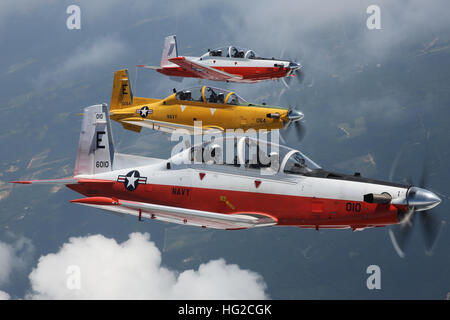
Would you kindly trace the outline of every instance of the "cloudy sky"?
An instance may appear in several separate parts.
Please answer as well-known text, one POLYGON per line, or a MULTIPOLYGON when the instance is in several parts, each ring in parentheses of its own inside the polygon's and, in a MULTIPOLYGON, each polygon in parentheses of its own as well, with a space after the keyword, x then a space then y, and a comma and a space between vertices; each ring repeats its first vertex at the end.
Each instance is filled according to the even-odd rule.
MULTIPOLYGON (((444 200, 438 213, 446 220, 450 153, 446 147, 449 142, 450 25, 447 15, 450 3, 444 0, 372 1, 360 0, 330 1, 205 1, 94 1, 20 0, 0 2, 0 41, 3 45, 0 65, 4 80, 0 89, 0 149, 4 151, 0 163, 0 299, 9 298, 156 298, 160 299, 201 298, 443 298, 450 289, 448 270, 448 232, 443 231, 432 257, 425 256, 420 234, 417 229, 405 259, 397 258, 384 229, 353 233, 340 231, 318 232, 280 228, 234 233, 195 230, 157 223, 140 224, 133 220, 98 213, 94 210, 75 208, 67 203, 76 194, 66 189, 12 187, 7 181, 22 179, 63 177, 71 174, 80 125, 78 114, 85 106, 110 101, 112 73, 119 68, 129 68, 135 95, 163 98, 173 89, 197 85, 199 80, 187 79, 180 84, 150 70, 135 71, 135 64, 159 64, 164 36, 177 34, 179 54, 200 55, 210 48, 231 44, 251 48, 263 56, 282 56, 300 61, 305 67, 305 82, 288 90, 279 81, 247 85, 211 83, 216 86, 235 90, 247 100, 295 106, 305 113, 306 137, 301 146, 289 139, 325 168, 350 173, 357 171, 374 178, 417 179, 426 141, 433 156, 429 182, 444 200), (385 281, 382 292, 369 292, 365 286, 366 267, 373 263, 381 265, 385 281), (81 7, 81 30, 68 30, 66 9, 71 3, 81 7), (366 25, 368 5, 377 4, 381 10, 381 30, 369 30, 366 25), (80 266, 80 290, 68 290, 67 281, 77 271, 67 272, 69 266, 80 266), (392 163, 398 157, 402 165, 391 175, 392 163)), ((169 157, 171 146, 162 133, 143 131, 139 136, 113 124, 114 138, 119 151, 162 157, 169 157)))

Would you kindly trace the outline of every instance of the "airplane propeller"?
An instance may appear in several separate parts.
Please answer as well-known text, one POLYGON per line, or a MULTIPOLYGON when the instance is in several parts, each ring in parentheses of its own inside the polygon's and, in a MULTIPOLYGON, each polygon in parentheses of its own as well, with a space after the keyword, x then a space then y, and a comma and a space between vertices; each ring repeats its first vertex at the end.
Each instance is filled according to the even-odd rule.
POLYGON ((288 72, 286 77, 281 78, 283 82, 283 83, 289 90, 292 79, 292 78, 296 78, 299 84, 302 84, 304 80, 304 72, 303 67, 302 65, 295 62, 290 62, 289 66, 290 70, 288 72))
MULTIPOLYGON (((304 69, 302 65, 296 62, 291 62, 289 66, 291 68, 290 75, 294 74, 295 76, 295 77, 299 83, 300 84, 302 84, 304 80, 304 69)), ((291 76, 290 78, 292 78, 291 76)))
POLYGON ((285 139, 288 135, 290 131, 294 131, 297 139, 295 140, 298 142, 302 140, 304 138, 306 131, 304 123, 301 121, 304 117, 304 114, 302 112, 298 111, 294 108, 290 107, 287 116, 288 120, 284 127, 286 134, 282 134, 282 139, 287 140, 285 139))
POLYGON ((424 238, 426 253, 430 255, 443 224, 443 222, 436 213, 432 214, 430 209, 438 205, 442 200, 434 193, 425 189, 427 185, 429 167, 426 157, 419 182, 419 187, 410 187, 407 193, 406 202, 408 206, 408 210, 402 214, 400 223, 394 226, 389 231, 390 238, 397 253, 400 257, 405 257, 405 249, 408 243, 414 226, 417 222, 416 215, 419 214, 419 220, 424 238))
MULTIPOLYGON (((298 59, 292 59, 288 57, 286 59, 290 61, 288 68, 291 69, 287 72, 287 76, 282 78, 281 79, 284 85, 289 89, 291 84, 292 78, 296 78, 299 84, 302 84, 304 80, 305 75, 303 65, 296 61, 298 61, 298 59)), ((283 60, 283 54, 284 56, 285 49, 283 49, 280 55, 283 60)))

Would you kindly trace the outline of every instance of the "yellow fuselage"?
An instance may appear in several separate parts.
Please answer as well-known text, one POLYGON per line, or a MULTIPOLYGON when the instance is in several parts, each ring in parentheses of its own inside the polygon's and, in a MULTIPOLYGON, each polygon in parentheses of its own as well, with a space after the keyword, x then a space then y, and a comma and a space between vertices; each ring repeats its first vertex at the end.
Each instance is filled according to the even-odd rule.
POLYGON ((177 100, 174 94, 163 100, 134 97, 132 106, 123 108, 119 110, 114 110, 111 114, 111 119, 119 122, 126 121, 144 121, 149 120, 173 123, 189 126, 194 126, 194 121, 201 121, 203 129, 218 129, 222 130, 233 129, 242 129, 246 130, 251 128, 257 130, 265 129, 269 130, 274 129, 282 129, 287 119, 287 109, 262 105, 233 105, 217 103, 177 100), (145 107, 148 107, 148 114, 144 117, 140 115, 140 110, 145 107), (269 114, 279 114, 279 118, 267 116, 269 114))

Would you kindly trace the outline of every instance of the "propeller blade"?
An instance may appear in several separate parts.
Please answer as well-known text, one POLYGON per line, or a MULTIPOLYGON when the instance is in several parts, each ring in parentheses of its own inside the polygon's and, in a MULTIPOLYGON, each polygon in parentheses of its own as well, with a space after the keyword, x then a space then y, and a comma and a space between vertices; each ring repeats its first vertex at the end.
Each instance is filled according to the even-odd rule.
POLYGON ((400 159, 403 151, 403 147, 402 147, 397 154, 394 159, 392 163, 391 170, 390 168, 389 178, 388 178, 390 182, 393 182, 393 179, 397 169, 399 162, 400 159))
POLYGON ((304 123, 300 121, 289 121, 289 122, 283 131, 284 132, 280 131, 280 137, 282 138, 282 142, 286 145, 286 141, 295 146, 298 142, 302 141, 306 133, 306 129, 304 123), (293 135, 295 136, 295 142, 292 137, 290 139, 288 138, 293 135), (294 134, 289 133, 294 130, 294 134))
POLYGON ((419 182, 419 187, 422 188, 426 188, 426 186, 428 181, 427 177, 428 179, 429 174, 428 157, 426 156, 424 160, 423 168, 422 169, 421 176, 419 182))
POLYGON ((294 122, 295 129, 297 137, 297 141, 302 141, 306 133, 306 129, 304 125, 304 124, 299 121, 295 121, 297 122, 294 122))
POLYGON ((281 129, 279 132, 279 137, 283 145, 287 145, 284 135, 284 133, 282 133, 281 129))
POLYGON ((436 216, 430 213, 430 211, 421 211, 420 214, 420 219, 425 243, 426 253, 430 255, 435 244, 438 236, 444 222, 436 216))
POLYGON ((289 78, 291 77, 284 77, 282 78, 281 79, 281 80, 288 90, 289 88, 290 90, 289 82, 290 84, 290 80, 289 78))
POLYGON ((402 258, 405 256, 405 250, 409 242, 412 231, 414 225, 415 213, 413 208, 406 212, 404 217, 400 223, 394 226, 389 230, 389 234, 393 245, 398 255, 402 258))
POLYGON ((300 83, 298 84, 302 84, 304 80, 304 75, 305 77, 304 73, 302 69, 300 70, 301 69, 297 70, 296 69, 295 73, 297 80, 300 83))
POLYGON ((414 182, 413 184, 413 181, 411 177, 406 177, 404 180, 405 183, 410 186, 413 186, 414 182))

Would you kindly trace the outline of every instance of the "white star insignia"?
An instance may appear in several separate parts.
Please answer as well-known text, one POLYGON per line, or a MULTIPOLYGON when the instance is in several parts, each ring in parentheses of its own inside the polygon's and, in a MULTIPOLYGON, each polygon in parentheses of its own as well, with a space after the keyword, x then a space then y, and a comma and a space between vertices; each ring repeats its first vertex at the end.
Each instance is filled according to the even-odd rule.
POLYGON ((135 184, 136 180, 140 179, 135 177, 135 172, 133 172, 132 176, 126 178, 128 182, 127 187, 127 188, 131 187, 135 188, 135 184))
POLYGON ((147 109, 141 109, 140 111, 140 115, 144 117, 146 117, 148 115, 148 111, 150 110, 147 109))

